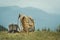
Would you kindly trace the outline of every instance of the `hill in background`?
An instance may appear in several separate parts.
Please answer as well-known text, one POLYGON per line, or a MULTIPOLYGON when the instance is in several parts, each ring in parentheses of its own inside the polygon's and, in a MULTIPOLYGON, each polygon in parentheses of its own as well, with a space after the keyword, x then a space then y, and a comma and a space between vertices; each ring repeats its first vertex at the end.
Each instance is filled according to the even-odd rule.
POLYGON ((60 15, 56 14, 58 15, 54 14, 50 14, 40 9, 35 8, 31 7, 21 8, 22 7, 12 6, 10 6, 6 7, 0 7, 0 24, 1 24, 7 28, 8 28, 8 25, 12 23, 13 24, 15 24, 19 22, 17 21, 18 19, 19 12, 21 14, 22 13, 29 16, 32 16, 35 22, 35 27, 36 29, 40 28, 38 29, 46 28, 50 28, 51 30, 55 30, 56 28, 60 23, 60 15))

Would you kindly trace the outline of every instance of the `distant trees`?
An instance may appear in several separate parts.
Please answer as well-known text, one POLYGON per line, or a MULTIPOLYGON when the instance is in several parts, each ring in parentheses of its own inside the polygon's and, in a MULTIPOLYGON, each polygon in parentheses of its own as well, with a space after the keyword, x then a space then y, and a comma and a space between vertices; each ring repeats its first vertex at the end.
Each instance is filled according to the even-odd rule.
POLYGON ((40 29, 37 29, 37 31, 40 31, 40 29))
POLYGON ((51 31, 50 28, 43 28, 42 30, 38 29, 36 30, 39 31, 46 31, 50 32, 51 31))
POLYGON ((41 30, 44 31, 49 31, 50 32, 51 31, 50 28, 46 29, 48 28, 44 28, 44 29, 41 30))
POLYGON ((0 25, 0 31, 6 31, 9 30, 2 25, 0 25))
POLYGON ((47 30, 47 31, 51 31, 49 27, 47 30))
MULTIPOLYGON (((42 30, 38 29, 36 30, 39 31, 49 31, 47 32, 54 31, 49 28, 42 28, 42 30)), ((60 23, 55 30, 56 32, 60 32, 60 23)))
POLYGON ((43 28, 42 31, 47 31, 47 29, 45 28, 43 28))
POLYGON ((56 30, 58 32, 60 32, 60 26, 59 24, 56 30))

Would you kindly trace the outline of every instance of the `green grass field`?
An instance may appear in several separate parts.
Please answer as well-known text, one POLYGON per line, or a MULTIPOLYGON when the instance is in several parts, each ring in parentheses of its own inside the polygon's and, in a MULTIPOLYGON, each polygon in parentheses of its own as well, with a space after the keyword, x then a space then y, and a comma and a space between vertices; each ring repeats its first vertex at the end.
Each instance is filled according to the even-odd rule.
POLYGON ((12 33, 4 32, 0 32, 0 40, 60 40, 60 32, 51 32, 41 31, 38 31, 34 32, 30 32, 29 35, 26 33, 12 33))

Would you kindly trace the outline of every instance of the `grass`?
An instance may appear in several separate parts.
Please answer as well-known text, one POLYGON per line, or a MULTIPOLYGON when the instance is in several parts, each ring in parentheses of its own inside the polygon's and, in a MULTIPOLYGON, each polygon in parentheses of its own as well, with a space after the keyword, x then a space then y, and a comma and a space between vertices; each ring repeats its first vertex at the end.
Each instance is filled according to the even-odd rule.
POLYGON ((34 32, 30 32, 28 36, 27 33, 12 33, 4 32, 0 32, 0 40, 60 40, 60 32, 53 32, 41 31, 38 31, 34 32))

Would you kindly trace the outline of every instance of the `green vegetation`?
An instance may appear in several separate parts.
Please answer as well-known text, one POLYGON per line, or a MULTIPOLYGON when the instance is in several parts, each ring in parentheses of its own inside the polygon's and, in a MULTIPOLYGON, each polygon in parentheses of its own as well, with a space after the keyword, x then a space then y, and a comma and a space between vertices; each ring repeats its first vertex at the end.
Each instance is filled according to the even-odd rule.
POLYGON ((43 28, 42 31, 49 31, 45 28, 43 28))
POLYGON ((42 28, 42 31, 46 31, 50 32, 51 31, 50 28, 46 29, 45 27, 43 30, 42 28))
POLYGON ((0 26, 0 31, 7 31, 8 29, 1 25, 0 26))
POLYGON ((24 32, 18 33, 12 33, 4 32, 0 32, 0 40, 60 40, 60 32, 54 32, 42 31, 38 31, 34 32, 30 32, 28 36, 27 33, 22 33, 24 32))
POLYGON ((58 25, 56 31, 59 32, 60 32, 60 25, 58 25))
POLYGON ((40 29, 37 29, 37 31, 40 31, 40 29))

